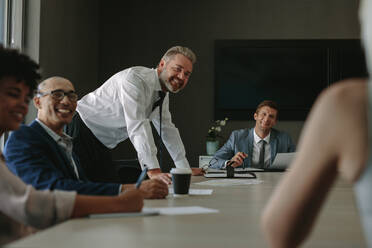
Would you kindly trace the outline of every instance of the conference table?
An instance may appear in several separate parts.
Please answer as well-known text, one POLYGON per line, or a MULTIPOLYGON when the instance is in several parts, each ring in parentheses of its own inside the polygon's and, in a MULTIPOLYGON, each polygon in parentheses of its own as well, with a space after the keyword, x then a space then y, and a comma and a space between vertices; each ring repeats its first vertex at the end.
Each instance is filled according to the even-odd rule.
MULTIPOLYGON (((98 219, 84 218, 70 220, 12 243, 5 247, 71 247, 88 248, 133 247, 157 247, 162 248, 175 247, 179 248, 200 247, 212 248, 227 247, 268 247, 259 228, 260 215, 272 192, 284 173, 262 172, 256 174, 258 179, 226 179, 230 180, 249 180, 256 184, 240 185, 222 185, 215 186, 198 184, 198 183, 213 180, 220 179, 207 179, 203 177, 192 177, 191 189, 213 189, 213 193, 209 195, 192 195, 182 198, 177 198, 170 194, 167 199, 155 200, 145 200, 145 207, 165 207, 198 206, 219 210, 218 213, 183 215, 165 215, 134 217, 110 218, 102 218, 98 219)), ((365 241, 354 198, 352 187, 349 183, 339 179, 332 190, 308 240, 304 243, 303 247, 355 247, 366 247, 365 241)))

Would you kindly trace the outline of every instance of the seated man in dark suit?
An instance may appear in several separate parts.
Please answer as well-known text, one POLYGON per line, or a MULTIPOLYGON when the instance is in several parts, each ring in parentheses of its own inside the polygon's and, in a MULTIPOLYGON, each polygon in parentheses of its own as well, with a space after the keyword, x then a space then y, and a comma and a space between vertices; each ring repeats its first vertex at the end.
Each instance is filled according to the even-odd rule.
POLYGON ((278 108, 275 102, 266 100, 259 104, 254 115, 256 122, 255 127, 250 129, 244 129, 233 131, 229 139, 215 154, 210 164, 212 168, 223 169, 229 161, 235 161, 232 164, 233 167, 241 167, 245 168, 249 167, 262 168, 269 168, 273 161, 277 153, 286 153, 295 151, 295 147, 289 135, 272 128, 276 124, 278 112, 278 108))
MULTIPOLYGON (((34 98, 34 103, 38 111, 37 119, 28 126, 23 124, 20 129, 12 133, 7 142, 4 151, 4 155, 8 166, 11 171, 22 179, 25 183, 33 185, 37 189, 57 189, 71 191, 76 191, 80 194, 91 195, 117 195, 121 192, 135 186, 126 184, 124 185, 113 183, 97 183, 88 181, 84 173, 79 164, 79 161, 72 151, 72 138, 65 134, 63 131, 64 126, 72 120, 77 104, 78 97, 71 82, 64 78, 58 77, 53 77, 44 81, 39 85, 37 94, 34 98)), ((159 180, 147 180, 142 183, 140 188, 143 192, 145 198, 164 198, 168 193, 168 188, 166 184, 159 180)))

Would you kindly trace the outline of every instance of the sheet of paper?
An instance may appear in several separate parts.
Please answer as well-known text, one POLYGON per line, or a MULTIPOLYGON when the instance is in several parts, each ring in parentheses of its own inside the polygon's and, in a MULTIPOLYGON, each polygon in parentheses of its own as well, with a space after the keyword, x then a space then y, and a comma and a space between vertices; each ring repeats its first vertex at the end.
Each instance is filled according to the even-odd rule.
POLYGON ((216 209, 207 208, 199 206, 190 206, 186 207, 172 207, 152 208, 147 208, 145 209, 159 211, 161 215, 183 215, 198 214, 217 213, 220 211, 216 209))
POLYGON ((256 179, 248 179, 250 180, 244 179, 218 179, 214 180, 210 180, 197 183, 194 183, 198 185, 217 186, 229 186, 244 185, 259 184, 263 182, 262 180, 256 179))
POLYGON ((109 213, 97 214, 93 214, 89 215, 89 218, 116 218, 129 217, 146 216, 150 216, 159 215, 160 213, 159 211, 147 208, 143 208, 141 212, 133 212, 115 213, 109 213))
MULTIPOLYGON (((211 195, 213 191, 213 189, 189 189, 189 195, 211 195)), ((170 187, 169 190, 169 194, 174 194, 174 191, 172 187, 170 187)))

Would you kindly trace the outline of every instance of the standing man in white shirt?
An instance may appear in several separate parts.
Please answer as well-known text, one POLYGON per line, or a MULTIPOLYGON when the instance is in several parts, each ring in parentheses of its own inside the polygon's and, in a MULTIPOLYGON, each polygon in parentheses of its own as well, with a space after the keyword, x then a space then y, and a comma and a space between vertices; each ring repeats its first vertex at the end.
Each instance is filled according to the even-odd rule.
MULTIPOLYGON (((117 73, 107 80, 101 87, 86 95, 78 102, 77 111, 72 123, 67 127, 67 133, 74 138, 74 149, 82 164, 89 167, 84 168, 91 180, 106 181, 114 174, 110 150, 114 148, 121 142, 129 138, 137 151, 139 162, 142 168, 146 165, 148 169, 148 177, 153 178, 158 178, 169 184, 171 183, 170 174, 162 173, 157 158, 157 152, 150 124, 151 120, 159 134, 161 121, 161 133, 162 139, 176 166, 180 168, 191 168, 185 156, 185 149, 178 130, 172 122, 169 110, 169 96, 168 92, 177 93, 186 86, 191 75, 196 58, 195 54, 187 47, 176 46, 169 49, 164 55, 155 69, 137 66, 126 69, 117 73), (162 116, 160 120, 159 101, 163 97, 162 108, 162 116)), ((201 169, 193 168, 193 175, 197 175, 202 173, 201 169)))

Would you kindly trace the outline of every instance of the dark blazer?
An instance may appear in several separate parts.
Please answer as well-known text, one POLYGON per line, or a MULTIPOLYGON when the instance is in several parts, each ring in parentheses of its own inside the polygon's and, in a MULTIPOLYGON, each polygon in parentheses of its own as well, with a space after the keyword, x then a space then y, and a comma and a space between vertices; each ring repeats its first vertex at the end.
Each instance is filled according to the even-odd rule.
MULTIPOLYGON (((252 163, 253 146, 254 138, 254 128, 249 129, 244 129, 233 131, 229 139, 215 154, 213 158, 210 163, 211 167, 218 169, 222 169, 226 160, 230 160, 237 152, 243 152, 249 155, 244 161, 241 167, 248 168, 246 167, 251 167, 252 163)), ((271 157, 270 166, 274 160, 277 153, 283 153, 294 152, 296 148, 288 134, 284 132, 281 132, 275 129, 271 129, 270 138, 271 157)))
POLYGON ((82 169, 79 164, 77 157, 73 154, 78 171, 80 180, 76 176, 74 170, 62 148, 55 141, 43 128, 37 121, 33 121, 29 126, 23 124, 19 130, 13 132, 10 136, 5 145, 4 154, 8 167, 14 174, 18 176, 27 184, 31 184, 37 189, 56 189, 70 191, 76 191, 80 194, 93 195, 118 195, 120 184, 110 183, 96 183, 88 181, 82 169))

